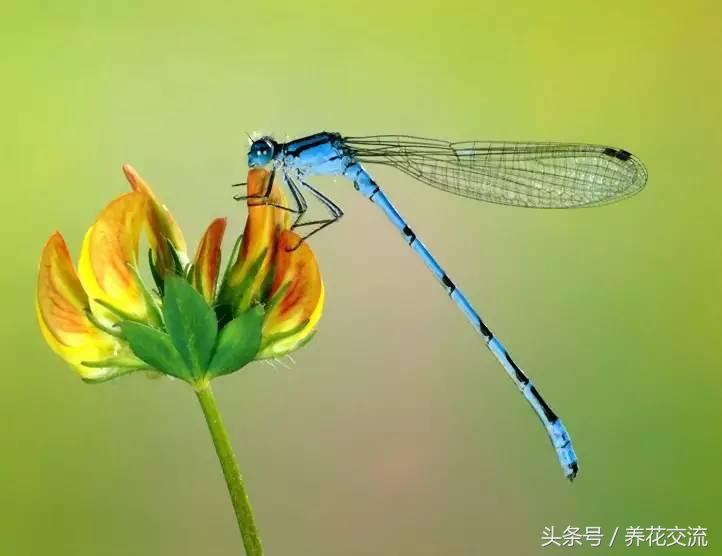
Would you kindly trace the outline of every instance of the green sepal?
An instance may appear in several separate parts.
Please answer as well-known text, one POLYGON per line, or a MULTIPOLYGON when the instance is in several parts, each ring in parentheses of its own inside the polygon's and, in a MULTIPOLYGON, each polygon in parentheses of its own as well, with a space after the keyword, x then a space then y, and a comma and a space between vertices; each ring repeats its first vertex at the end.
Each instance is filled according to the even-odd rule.
POLYGON ((115 337, 122 338, 122 333, 117 325, 107 326, 101 322, 93 313, 90 309, 85 309, 85 314, 88 319, 95 327, 104 332, 115 337))
POLYGON ((235 241, 229 257, 226 263, 221 281, 219 287, 219 294, 225 291, 227 281, 229 277, 231 271, 234 265, 237 260, 243 235, 242 233, 235 241))
POLYGON ((231 272, 237 260, 243 236, 242 234, 236 238, 230 255, 226 262, 220 282, 217 287, 215 301, 215 309, 218 321, 221 328, 233 319, 233 300, 227 285, 231 272))
POLYGON ((148 249, 148 262, 152 277, 156 285, 158 292, 162 297, 163 293, 164 287, 164 282, 163 278, 159 272, 157 268, 153 259, 153 253, 152 249, 148 249))
POLYGON ((120 325, 122 331, 134 354, 149 366, 169 375, 189 381, 193 378, 190 368, 176 348, 169 335, 146 325, 131 321, 124 321, 120 325))
POLYGON ((194 284, 197 279, 197 271, 198 267, 193 263, 189 263, 186 267, 184 277, 189 283, 194 284))
POLYGON ((288 281, 288 282, 284 283, 281 287, 265 305, 265 309, 267 313, 271 311, 278 303, 282 299, 286 292, 289 288, 292 282, 288 281))
MULTIPOLYGON (((283 340, 300 332, 308 325, 309 321, 307 318, 298 325, 287 331, 278 333, 270 336, 266 338, 261 347, 259 351, 264 351, 272 344, 283 340)), ((294 350, 296 349, 294 346, 294 350)))
POLYGON ((166 245, 171 256, 173 267, 172 271, 176 274, 181 275, 185 272, 185 270, 180 258, 178 250, 169 238, 165 238, 166 245))
POLYGON ((116 307, 112 304, 104 300, 98 298, 94 298, 93 301, 107 310, 115 316, 120 321, 132 321, 137 322, 137 318, 116 307))
POLYGON ((135 266, 129 264, 128 267, 135 277, 142 291, 147 310, 147 322, 152 326, 157 327, 161 327, 163 322, 160 308, 156 299, 149 289, 146 286, 138 270, 135 266))
POLYGON ((268 250, 266 247, 253 262, 248 270, 246 274, 238 285, 232 288, 230 304, 232 305, 234 316, 247 311, 253 300, 250 297, 251 285, 258 274, 265 259, 268 250))
POLYGON ((206 302, 202 295, 195 290, 191 284, 181 277, 174 275, 167 275, 165 282, 165 294, 163 308, 166 329, 173 344, 185 363, 187 368, 193 370, 195 376, 201 376, 207 368, 212 355, 218 331, 215 312, 206 302))
POLYGON ((302 348, 310 342, 315 336, 317 332, 317 329, 314 329, 294 347, 294 351, 296 351, 302 348))
POLYGON ((155 326, 162 326, 162 318, 158 304, 154 296, 145 286, 142 279, 139 274, 137 268, 129 264, 128 268, 134 275, 141 290, 148 310, 146 318, 142 320, 126 312, 109 302, 99 298, 94 298, 93 301, 107 310, 116 317, 119 321, 148 322, 155 326))
POLYGON ((179 255, 179 251, 169 238, 163 237, 164 241, 171 260, 170 262, 171 268, 167 268, 159 270, 155 262, 152 249, 148 249, 148 262, 151 273, 159 294, 163 296, 165 292, 165 281, 166 277, 163 274, 169 275, 174 274, 182 275, 184 272, 183 264, 179 255))
POLYGON ((232 320, 221 330, 215 347, 215 351, 208 368, 207 374, 209 378, 231 373, 243 367, 254 359, 258 351, 261 340, 261 333, 265 312, 262 307, 258 305, 241 314, 232 320))
POLYGON ((132 355, 127 355, 123 356, 117 356, 99 361, 85 361, 80 363, 85 367, 92 368, 108 368, 110 371, 102 377, 96 378, 82 378, 83 381, 90 384, 96 384, 106 382, 120 376, 143 370, 148 370, 149 366, 146 362, 132 355))

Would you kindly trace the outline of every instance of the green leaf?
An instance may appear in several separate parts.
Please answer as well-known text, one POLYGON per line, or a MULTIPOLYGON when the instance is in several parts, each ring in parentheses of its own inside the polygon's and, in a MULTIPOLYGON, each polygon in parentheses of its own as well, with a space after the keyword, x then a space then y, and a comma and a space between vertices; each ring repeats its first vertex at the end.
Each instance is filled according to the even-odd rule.
POLYGON ((260 306, 256 306, 241 314, 230 322, 221 330, 212 360, 208 369, 208 376, 213 377, 234 372, 253 360, 259 348, 261 339, 261 331, 265 312, 260 306))
POLYGON ((218 331, 215 312, 206 302, 202 295, 195 290, 185 279, 175 275, 167 275, 165 282, 165 294, 163 308, 166 328, 174 346, 185 362, 187 367, 193 371, 196 376, 201 376, 207 368, 212 354, 218 331))
POLYGON ((189 368, 175 347, 169 335, 143 324, 130 321, 124 321, 119 325, 134 354, 152 367, 166 374, 185 380, 191 379, 192 375, 189 368))

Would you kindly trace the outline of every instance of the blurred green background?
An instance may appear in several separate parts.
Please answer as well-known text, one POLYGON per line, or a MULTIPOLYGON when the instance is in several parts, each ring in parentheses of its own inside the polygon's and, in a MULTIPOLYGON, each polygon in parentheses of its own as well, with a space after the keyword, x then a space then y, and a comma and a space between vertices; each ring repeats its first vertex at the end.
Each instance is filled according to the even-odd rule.
MULTIPOLYGON (((711 553, 718 553, 722 531, 720 420, 722 416, 722 210, 722 9, 717 2, 490 3, 470 1, 398 3, 374 0, 337 2, 141 2, 69 2, 3 2, 0 24, 0 157, 2 173, 2 401, 0 409, 0 555, 224 555, 242 552, 221 475, 192 390, 177 382, 130 376, 101 386, 86 386, 43 344, 34 318, 33 297, 37 259, 47 235, 60 228, 76 256, 83 233, 106 202, 126 189, 119 166, 129 161, 152 183, 180 221, 192 246, 212 217, 227 215, 238 229, 245 218, 227 185, 245 178, 246 132, 266 131, 282 139, 329 129, 352 135, 396 132, 449 138, 602 142, 629 149, 644 159, 651 173, 647 190, 630 200, 601 209, 538 211, 488 205, 445 195, 390 170, 374 170, 376 178, 568 424, 582 464, 576 483, 565 482, 539 423, 481 342, 384 217, 343 181, 319 180, 325 191, 347 209, 344 221, 313 238, 327 288, 327 307, 317 336, 289 369, 256 364, 214 384, 244 473, 269 555, 524 555, 599 552, 589 548, 541 549, 542 527, 691 526, 708 527, 711 553)), ((690 549, 625 549, 619 539, 613 552, 688 553, 690 549)))

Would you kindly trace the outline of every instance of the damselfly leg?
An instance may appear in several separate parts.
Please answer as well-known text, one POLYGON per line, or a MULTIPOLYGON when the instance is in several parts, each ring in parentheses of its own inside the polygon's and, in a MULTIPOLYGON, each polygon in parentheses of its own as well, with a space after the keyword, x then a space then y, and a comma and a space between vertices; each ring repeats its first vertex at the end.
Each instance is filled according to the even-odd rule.
MULTIPOLYGON (((307 206, 303 197, 297 190, 295 191, 290 187, 296 204, 296 208, 294 208, 276 203, 270 202, 270 198, 274 183, 275 177, 275 169, 271 171, 266 191, 262 194, 241 195, 239 194, 232 196, 235 201, 245 201, 249 199, 258 199, 258 203, 249 203, 249 206, 255 206, 266 205, 281 209, 297 215, 296 221, 300 218, 307 209, 307 206)), ((246 185, 246 183, 234 184, 231 186, 237 186, 246 185)))
MULTIPOLYGON (((330 218, 313 220, 306 222, 301 222, 302 214, 300 214, 293 226, 292 229, 308 226, 317 226, 302 237, 296 246, 292 250, 297 249, 303 241, 339 220, 344 214, 343 210, 334 202, 314 187, 299 177, 300 184, 309 191, 316 198, 321 202, 330 214, 330 218)), ((290 175, 286 174, 285 177, 292 191, 295 189, 303 200, 303 197, 298 186, 290 175)))
MULTIPOLYGON (((296 215, 291 229, 295 230, 302 227, 315 226, 311 231, 302 236, 297 244, 288 251, 296 250, 302 242, 323 229, 339 220, 344 214, 343 210, 334 202, 310 184, 298 177, 299 185, 289 172, 283 172, 283 181, 290 192, 294 202, 295 208, 270 201, 276 170, 274 169, 271 173, 266 190, 261 194, 242 195, 238 194, 232 197, 237 201, 245 201, 249 199, 258 199, 257 203, 248 204, 251 206, 266 205, 284 210, 296 215), (330 218, 312 220, 305 222, 301 222, 308 209, 308 204, 301 188, 306 189, 316 198, 320 201, 329 214, 330 218)), ((235 187, 248 185, 245 182, 231 185, 235 187)))

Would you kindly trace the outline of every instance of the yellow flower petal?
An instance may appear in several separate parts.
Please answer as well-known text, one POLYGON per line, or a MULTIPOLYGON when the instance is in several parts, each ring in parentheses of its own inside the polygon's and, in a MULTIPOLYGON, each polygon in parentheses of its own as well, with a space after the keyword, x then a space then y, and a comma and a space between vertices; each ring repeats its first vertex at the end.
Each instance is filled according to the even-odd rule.
POLYGON ((209 304, 213 303, 215 295, 215 291, 221 260, 221 244, 226 226, 226 218, 216 218, 209 226, 199 244, 193 265, 192 284, 204 297, 209 304))
POLYGON ((161 203, 149 185, 137 172, 132 166, 127 164, 123 166, 123 171, 133 191, 140 192, 148 196, 150 200, 147 219, 147 231, 149 244, 154 257, 154 263, 161 276, 173 270, 173 258, 169 250, 168 241, 174 246, 176 250, 184 254, 188 250, 181 230, 168 208, 161 203))
POLYGON ((113 322, 118 321, 109 312, 94 302, 97 298, 111 305, 133 318, 142 319, 148 314, 143 292, 132 269, 137 267, 138 250, 141 230, 146 218, 146 210, 149 197, 141 192, 131 192, 118 197, 102 210, 95 223, 87 232, 83 242, 78 268, 80 280, 91 301, 91 307, 94 313, 113 322))
POLYGON ((101 361, 115 355, 120 343, 112 336, 96 328, 88 318, 89 300, 82 287, 74 268, 65 242, 61 234, 56 232, 49 239, 42 252, 39 267, 36 294, 36 313, 41 331, 46 341, 53 351, 74 367, 83 378, 93 380, 101 377, 109 370, 82 366, 81 362, 101 361))
POLYGON ((313 332, 321 316, 324 302, 324 288, 317 261, 307 242, 300 243, 300 237, 292 231, 283 231, 278 241, 274 263, 274 277, 269 298, 275 300, 265 318, 262 331, 262 349, 257 358, 275 357, 293 351, 313 332), (277 294, 281 295, 280 300, 273 297, 277 294))
MULTIPOLYGON (((270 177, 268 170, 258 168, 249 170, 247 184, 247 194, 252 197, 247 200, 248 214, 238 257, 230 271, 224 294, 225 301, 235 303, 234 309, 239 313, 248 309, 254 300, 260 300, 264 297, 263 286, 270 271, 277 240, 281 232, 289 227, 288 211, 264 203, 262 199, 256 198, 266 194, 270 177), (238 290, 242 285, 243 291, 238 290)), ((280 186, 275 182, 268 200, 271 203, 282 206, 287 206, 285 196, 280 186)))

